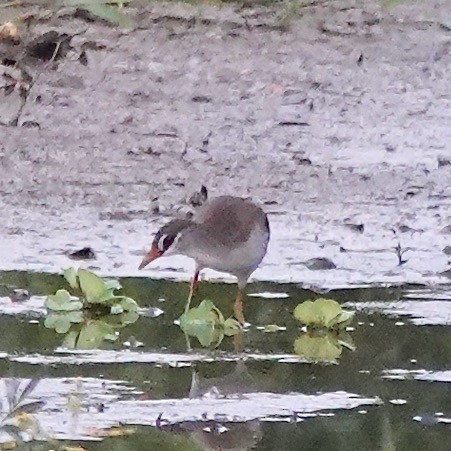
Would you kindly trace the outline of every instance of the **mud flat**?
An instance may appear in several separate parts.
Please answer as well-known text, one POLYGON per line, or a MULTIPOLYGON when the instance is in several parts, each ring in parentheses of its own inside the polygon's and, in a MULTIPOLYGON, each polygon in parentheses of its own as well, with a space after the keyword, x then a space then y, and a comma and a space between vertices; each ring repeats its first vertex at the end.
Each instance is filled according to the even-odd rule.
MULTIPOLYGON (((71 263, 64 253, 91 245, 98 259, 91 264, 104 274, 137 275, 137 265, 158 223, 185 210, 184 201, 203 182, 213 194, 232 193, 255 198, 269 211, 273 237, 268 256, 254 278, 326 287, 389 283, 449 283, 450 256, 443 250, 451 244, 451 122, 449 2, 445 1, 410 2, 387 9, 375 1, 332 1, 297 9, 294 13, 282 5, 243 8, 231 4, 221 7, 174 4, 131 5, 129 10, 139 25, 133 30, 119 30, 98 21, 90 22, 69 14, 33 21, 23 39, 30 41, 51 31, 67 35, 65 51, 51 61, 21 60, 30 80, 16 126, 0 125, 0 232, 1 240, 0 269, 57 271, 71 263)), ((162 261, 148 275, 187 279, 192 264, 182 259, 162 261)), ((5 102, 1 103, 0 118, 6 118, 5 102)), ((8 57, 14 59, 14 49, 8 48, 8 57)))

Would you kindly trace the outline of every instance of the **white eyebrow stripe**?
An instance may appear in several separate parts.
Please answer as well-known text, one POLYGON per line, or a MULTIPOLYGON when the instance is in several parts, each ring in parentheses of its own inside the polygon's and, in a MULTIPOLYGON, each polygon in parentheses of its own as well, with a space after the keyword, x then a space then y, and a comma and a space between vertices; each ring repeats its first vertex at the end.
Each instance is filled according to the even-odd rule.
POLYGON ((159 250, 162 251, 164 251, 164 240, 166 239, 167 235, 165 234, 166 235, 162 235, 159 240, 157 245, 159 250))

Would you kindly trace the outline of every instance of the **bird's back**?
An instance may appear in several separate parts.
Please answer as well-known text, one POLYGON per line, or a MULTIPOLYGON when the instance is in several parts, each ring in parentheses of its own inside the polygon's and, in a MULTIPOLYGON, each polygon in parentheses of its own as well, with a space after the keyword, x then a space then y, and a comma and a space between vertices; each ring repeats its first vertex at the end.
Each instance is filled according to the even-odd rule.
POLYGON ((266 215, 261 208, 249 200, 238 197, 230 196, 219 196, 207 202, 197 213, 194 218, 195 222, 202 224, 211 231, 215 240, 221 244, 231 247, 235 247, 247 241, 253 232, 257 230, 269 238, 269 225, 266 215))

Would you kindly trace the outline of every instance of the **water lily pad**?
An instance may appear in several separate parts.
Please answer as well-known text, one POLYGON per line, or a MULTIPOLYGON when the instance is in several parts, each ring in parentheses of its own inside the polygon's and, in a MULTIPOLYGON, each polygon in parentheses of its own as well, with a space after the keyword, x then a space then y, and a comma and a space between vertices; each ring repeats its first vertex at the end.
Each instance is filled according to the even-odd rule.
POLYGON ((135 311, 127 311, 119 315, 119 321, 120 319, 121 326, 126 326, 126 325, 135 323, 138 319, 139 318, 139 314, 135 311))
POLYGON ((50 313, 46 318, 44 323, 45 327, 53 329, 58 333, 67 333, 73 323, 79 323, 83 321, 83 313, 80 311, 71 311, 69 312, 62 312, 50 313))
POLYGON ((241 331, 241 326, 239 322, 234 318, 231 317, 224 321, 223 327, 224 335, 229 336, 233 336, 237 334, 241 331))
MULTIPOLYGON (((117 310, 122 309, 122 310, 123 311, 118 313, 126 312, 135 312, 138 310, 138 306, 136 302, 132 299, 128 297, 124 296, 117 296, 108 300, 110 302, 114 302, 111 308, 112 310, 114 306, 117 310)), ((113 310, 111 313, 114 314, 113 310)))
POLYGON ((105 281, 104 284, 107 290, 113 290, 113 291, 121 289, 122 287, 119 281, 115 280, 107 280, 109 281, 105 281))
POLYGON ((77 272, 80 284, 80 287, 88 302, 94 302, 99 300, 105 293, 109 288, 108 288, 103 280, 91 272, 80 268, 77 272))
POLYGON ((222 314, 214 305, 212 301, 208 300, 203 300, 199 306, 191 309, 180 317, 180 327, 187 335, 195 337, 198 339, 202 346, 208 347, 214 342, 216 342, 216 347, 220 343, 224 334, 223 330, 224 318, 222 314))
POLYGON ((49 295, 46 300, 44 305, 47 309, 55 311, 69 311, 80 310, 83 306, 82 302, 77 300, 73 300, 69 292, 63 289, 64 290, 59 290, 53 295, 49 295))
POLYGON ((63 275, 66 280, 73 289, 79 289, 79 287, 76 270, 72 267, 71 267, 64 270, 63 275))
POLYGON ((355 312, 344 311, 341 307, 335 300, 321 298, 314 301, 306 301, 300 304, 295 308, 294 313, 295 318, 307 326, 331 328, 340 328, 344 327, 351 322, 355 312))
POLYGON ((339 328, 343 328, 350 324, 354 318, 355 312, 351 311, 346 311, 342 310, 338 316, 334 319, 335 327, 339 328))
POLYGON ((263 326, 257 328, 260 330, 261 330, 266 333, 272 333, 286 330, 286 327, 284 326, 279 326, 275 324, 270 324, 263 326))

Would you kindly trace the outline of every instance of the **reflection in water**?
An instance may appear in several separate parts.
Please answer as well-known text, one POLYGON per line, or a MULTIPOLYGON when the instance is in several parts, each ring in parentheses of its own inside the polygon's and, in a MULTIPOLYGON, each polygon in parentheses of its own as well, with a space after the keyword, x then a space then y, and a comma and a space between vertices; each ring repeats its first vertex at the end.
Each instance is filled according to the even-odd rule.
POLYGON ((12 440, 16 442, 28 441, 36 439, 42 439, 43 437, 39 421, 33 414, 39 410, 45 403, 41 400, 30 400, 29 398, 39 382, 37 379, 25 381, 15 378, 10 379, 4 379, 0 387, 1 410, 0 423, 0 443, 4 443, 12 440))
MULTIPOLYGON (((200 422, 181 422, 177 427, 169 426, 171 430, 187 433, 194 442, 206 450, 228 450, 232 451, 247 450, 253 448, 262 438, 261 426, 259 420, 240 421, 241 411, 235 417, 228 415, 217 415, 215 419, 206 419, 200 422)), ((212 378, 202 378, 194 367, 192 371, 192 380, 189 395, 189 399, 231 399, 244 398, 246 393, 255 392, 256 386, 243 361, 238 360, 234 370, 222 377, 212 378)), ((158 425, 163 428, 166 426, 158 425)))
POLYGON ((294 341, 294 350, 297 355, 306 359, 307 362, 330 363, 337 363, 342 353, 343 347, 353 351, 356 349, 353 343, 351 336, 345 331, 333 331, 321 329, 303 333, 294 341))
MULTIPOLYGON (((338 360, 340 365, 306 365, 307 358, 294 355, 293 342, 299 342, 299 326, 291 314, 299 301, 312 295, 291 286, 279 286, 276 291, 290 294, 285 300, 267 298, 248 303, 249 318, 254 325, 283 324, 287 329, 274 334, 265 334, 251 326, 242 336, 243 347, 233 350, 232 339, 224 339, 218 350, 197 349, 186 353, 184 335, 172 322, 180 315, 182 296, 179 284, 142 279, 123 279, 126 291, 148 306, 161 297, 166 297, 165 314, 157 317, 143 316, 130 327, 131 343, 143 342, 143 346, 126 349, 117 341, 106 350, 74 351, 59 348, 61 336, 35 320, 44 316, 42 294, 55 291, 62 283, 58 276, 23 273, 0 273, 0 296, 6 296, 8 289, 27 289, 32 296, 22 302, 12 302, 9 297, 0 297, 2 339, 0 353, 0 373, 2 377, 41 378, 31 395, 33 400, 45 400, 46 404, 32 414, 48 438, 60 440, 97 440, 70 444, 94 451, 110 451, 114 449, 189 451, 204 449, 242 449, 298 451, 301 443, 303 451, 346 451, 351 449, 442 450, 445 442, 449 419, 449 327, 449 295, 412 297, 404 303, 401 288, 338 291, 331 294, 335 300, 358 306, 352 336, 357 348, 353 353, 342 350, 338 360), (110 433, 125 433, 111 429, 118 424, 138 426, 136 434, 98 441, 110 433), (400 318, 404 317, 404 326, 396 326, 400 318), (82 381, 81 397, 76 386, 82 381), (76 432, 72 427, 75 416, 77 425, 76 432)), ((205 293, 225 313, 229 304, 226 287, 206 284, 205 293)), ((1 418, 7 415, 7 390, 0 378, 1 418)), ((3 431, 0 440, 11 441, 12 436, 3 431)), ((23 416, 17 418, 22 426, 30 425, 23 416)), ((258 291, 275 289, 261 284, 258 291)), ((21 378, 21 389, 28 382, 21 378)), ((335 338, 326 340, 337 346, 335 338)))

